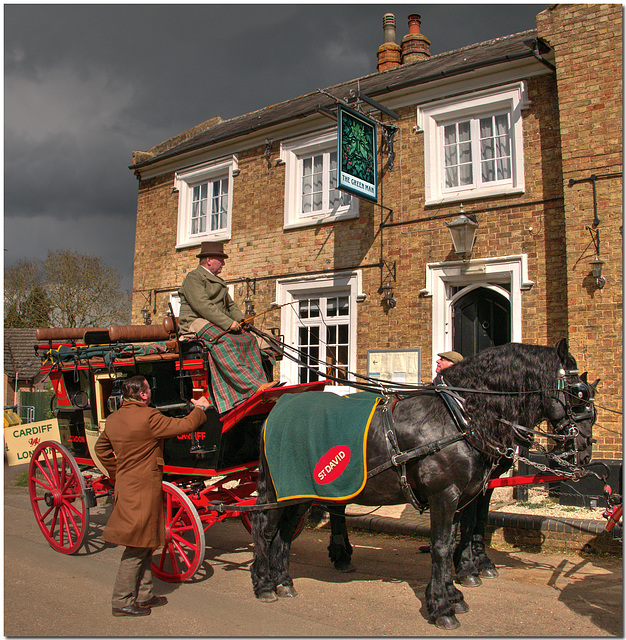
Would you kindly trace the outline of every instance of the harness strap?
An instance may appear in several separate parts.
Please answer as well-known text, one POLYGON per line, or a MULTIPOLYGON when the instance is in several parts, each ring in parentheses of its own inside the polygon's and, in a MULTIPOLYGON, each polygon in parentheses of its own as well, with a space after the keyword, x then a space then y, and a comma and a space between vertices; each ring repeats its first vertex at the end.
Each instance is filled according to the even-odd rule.
POLYGON ((384 429, 390 460, 369 471, 366 478, 369 478, 391 467, 395 467, 398 473, 401 488, 408 502, 421 513, 427 508, 428 504, 419 501, 407 480, 406 471, 406 464, 409 460, 430 455, 437 452, 446 446, 464 438, 464 433, 456 434, 435 442, 424 445, 405 452, 400 450, 394 429, 392 415, 388 405, 392 402, 392 409, 396 404, 388 396, 381 408, 384 429))
POLYGON ((391 467, 406 463, 408 460, 425 457, 436 453, 447 446, 464 439, 466 434, 460 433, 404 452, 402 452, 392 455, 390 460, 374 468, 367 473, 368 478, 372 477, 391 467))
POLYGON ((541 436, 555 440, 565 441, 570 440, 574 437, 569 434, 558 434, 541 431, 523 426, 516 423, 513 423, 503 419, 497 419, 502 423, 512 427, 514 431, 518 432, 518 435, 529 438, 533 435, 541 436))

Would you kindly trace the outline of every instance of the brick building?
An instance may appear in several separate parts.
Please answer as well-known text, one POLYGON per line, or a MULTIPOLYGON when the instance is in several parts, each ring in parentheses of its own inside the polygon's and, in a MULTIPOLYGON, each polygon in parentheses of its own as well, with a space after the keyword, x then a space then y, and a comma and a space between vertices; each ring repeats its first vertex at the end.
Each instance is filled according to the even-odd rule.
MULTIPOLYGON (((395 17, 386 14, 377 72, 225 121, 217 116, 147 151, 134 151, 132 168, 139 181, 133 293, 133 320, 139 323, 147 312, 159 323, 187 272, 197 266, 196 252, 202 240, 224 240, 229 257, 223 274, 243 310, 246 301, 262 312, 274 302, 283 306, 258 318, 256 326, 279 331, 291 345, 352 372, 410 381, 430 381, 438 351, 454 349, 467 355, 490 345, 514 340, 552 346, 563 336, 590 379, 601 378, 598 403, 607 409, 598 411, 596 458, 621 459, 622 294, 622 9, 621 5, 552 5, 537 16, 537 28, 430 57, 428 40, 420 31, 419 15, 410 15, 408 33, 396 44, 395 17), (378 122, 378 202, 357 198, 334 188, 337 172, 337 104, 348 105, 378 122), (463 214, 477 221, 475 244, 464 254, 455 253, 448 225, 463 214), (593 276, 591 262, 603 261, 601 278, 593 276)), ((293 383, 307 380, 310 373, 286 358, 278 366, 280 379, 293 383)))

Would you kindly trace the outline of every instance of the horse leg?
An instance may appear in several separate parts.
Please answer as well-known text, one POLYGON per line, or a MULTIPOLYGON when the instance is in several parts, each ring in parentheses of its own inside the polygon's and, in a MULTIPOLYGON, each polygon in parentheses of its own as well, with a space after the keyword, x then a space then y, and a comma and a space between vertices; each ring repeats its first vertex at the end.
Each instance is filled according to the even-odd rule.
POLYGON ((476 511, 476 525, 473 534, 471 544, 473 557, 479 573, 482 578, 496 578, 499 574, 495 565, 491 559, 486 555, 485 538, 485 533, 487 525, 489 510, 489 505, 493 489, 486 492, 482 500, 478 503, 476 511))
POLYGON ((455 614, 465 613, 469 609, 463 598, 463 593, 454 587, 452 560, 454 550, 456 527, 453 522, 457 499, 453 495, 453 490, 449 489, 429 498, 431 529, 431 557, 432 565, 431 578, 426 590, 426 604, 430 619, 440 628, 452 630, 460 626, 455 614))
POLYGON ((250 517, 252 524, 252 534, 254 546, 254 558, 251 568, 251 577, 255 596, 264 603, 275 602, 277 598, 276 591, 277 584, 270 568, 270 559, 272 552, 272 547, 279 528, 279 523, 282 516, 282 509, 251 512, 250 517))
POLYGON ((279 522, 278 530, 271 543, 269 557, 269 567, 272 581, 276 586, 276 596, 281 597, 295 597, 297 594, 293 585, 293 581, 289 573, 289 564, 291 544, 296 530, 302 521, 310 504, 303 504, 286 507, 279 522))
POLYGON ((328 547, 329 557, 336 570, 346 573, 355 571, 351 561, 353 549, 349 541, 348 532, 346 523, 345 512, 346 506, 332 506, 329 511, 331 530, 330 543, 328 547))
POLYGON ((460 539, 456 547, 454 554, 454 564, 457 576, 457 582, 465 587, 476 587, 481 586, 482 582, 479 575, 479 570, 474 553, 473 541, 476 528, 477 516, 478 510, 483 506, 479 503, 483 497, 482 494, 475 499, 458 512, 458 523, 460 531, 460 539))

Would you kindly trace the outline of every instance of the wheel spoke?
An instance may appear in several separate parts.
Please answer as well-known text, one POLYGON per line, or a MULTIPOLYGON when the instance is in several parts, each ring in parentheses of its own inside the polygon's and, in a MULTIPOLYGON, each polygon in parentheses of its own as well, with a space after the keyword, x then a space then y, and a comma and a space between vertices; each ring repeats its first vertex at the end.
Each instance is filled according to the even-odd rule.
POLYGON ((198 552, 199 548, 199 545, 194 543, 179 535, 177 535, 171 540, 177 542, 177 548, 181 548, 181 551, 183 546, 187 547, 191 551, 198 552))
POLYGON ((188 558, 181 546, 178 542, 173 540, 172 543, 173 548, 175 548, 178 552, 178 556, 183 562, 187 568, 188 570, 191 565, 191 563, 188 558))
POLYGON ((176 554, 174 550, 174 545, 170 543, 168 546, 168 554, 170 558, 172 569, 171 571, 172 575, 177 576, 181 574, 178 561, 176 554))

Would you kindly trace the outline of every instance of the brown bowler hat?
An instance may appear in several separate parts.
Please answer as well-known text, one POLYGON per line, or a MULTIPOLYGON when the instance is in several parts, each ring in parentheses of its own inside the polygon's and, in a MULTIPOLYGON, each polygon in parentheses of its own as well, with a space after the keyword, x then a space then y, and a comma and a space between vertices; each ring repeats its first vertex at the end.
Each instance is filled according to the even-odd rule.
POLYGON ((223 242, 208 242, 202 242, 199 254, 198 253, 196 257, 200 258, 210 256, 214 256, 218 257, 227 258, 228 256, 224 251, 223 242))
POLYGON ((463 356, 459 353, 455 351, 450 351, 437 354, 438 356, 448 360, 456 364, 463 360, 463 356))

